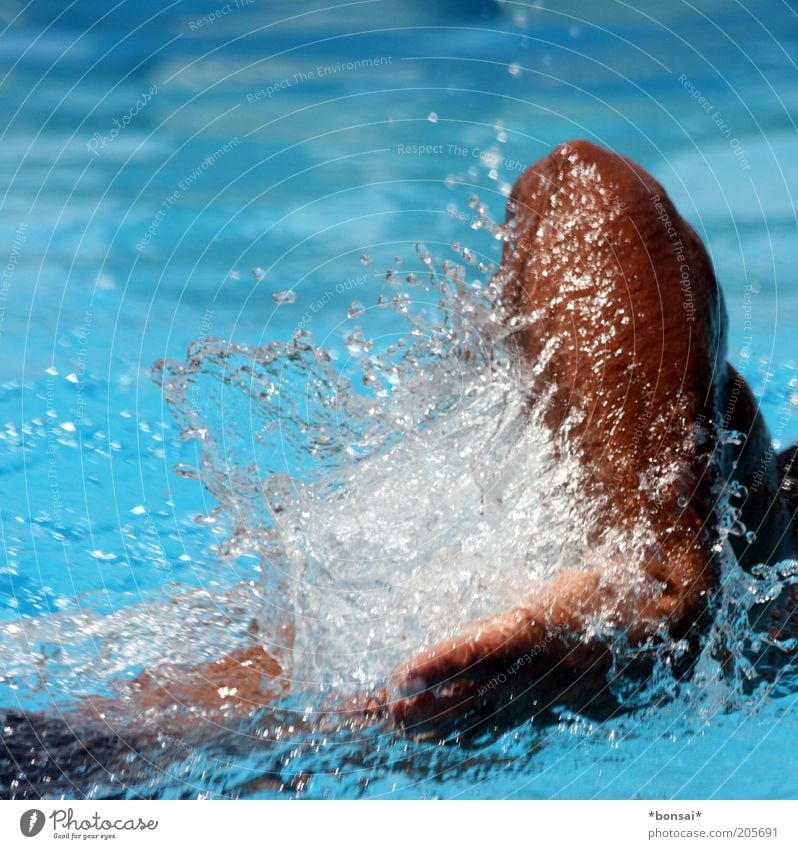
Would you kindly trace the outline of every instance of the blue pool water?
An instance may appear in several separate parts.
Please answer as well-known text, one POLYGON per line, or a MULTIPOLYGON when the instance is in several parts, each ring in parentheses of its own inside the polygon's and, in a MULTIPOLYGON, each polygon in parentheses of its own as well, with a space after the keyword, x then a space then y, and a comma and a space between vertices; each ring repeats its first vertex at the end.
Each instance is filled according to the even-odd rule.
MULTIPOLYGON (((373 309, 378 294, 410 292, 403 277, 428 272, 415 244, 422 241, 437 265, 466 248, 478 256, 467 277, 486 284, 501 244, 475 224, 473 193, 501 221, 507 191, 524 167, 567 138, 584 137, 625 153, 654 173, 707 243, 725 294, 730 320, 730 357, 752 386, 780 446, 798 439, 796 250, 798 15, 792 2, 659 2, 433 3, 366 0, 324 7, 302 2, 52 3, 0 4, 2 246, 0 250, 0 481, 0 708, 56 717, 163 660, 188 663, 210 660, 243 640, 252 619, 270 618, 269 525, 256 484, 286 474, 291 493, 312 487, 318 466, 301 447, 325 415, 343 431, 361 421, 350 405, 337 410, 304 396, 314 365, 280 357, 272 373, 252 351, 305 330, 330 355, 330 374, 356 381, 363 361, 346 340, 356 325, 382 354, 408 330, 401 308, 373 309), (156 361, 184 364, 192 342, 197 376, 181 392, 165 387, 156 361), (266 416, 269 400, 224 379, 242 376, 282 392, 278 414, 266 416), (229 371, 210 338, 240 346, 229 371), (188 440, 180 431, 200 423, 206 438, 188 440), (389 268, 401 279, 398 288, 383 280, 389 268)), ((775 683, 673 682, 667 698, 650 698, 617 719, 564 715, 444 746, 396 737, 387 727, 299 733, 292 720, 307 694, 281 705, 289 732, 264 740, 262 715, 201 735, 183 747, 164 743, 152 765, 76 767, 65 753, 41 791, 56 795, 615 798, 795 798, 798 784, 790 753, 796 736, 795 690, 787 666, 775 683)), ((413 547, 424 517, 415 525, 380 525, 384 549, 413 547)), ((411 619, 389 639, 410 649, 428 639, 422 617, 411 619)), ((376 524, 382 491, 376 474, 357 481, 376 524)), ((436 487, 432 461, 419 478, 397 476, 406 493, 436 487)), ((307 674, 331 681, 341 666, 326 660, 307 674)), ((342 528, 360 512, 353 499, 331 520, 342 528)), ((361 562, 369 537, 351 533, 351 560, 361 562)), ((452 584, 451 609, 458 609, 458 573, 434 577, 452 584)), ((391 408, 396 433, 412 413, 391 408)), ((332 545, 319 530, 311 540, 322 553, 332 545)), ((436 298, 429 298, 430 323, 442 321, 436 298)), ((326 513, 311 497, 313 520, 323 526, 326 513)), ((385 398, 376 380, 361 399, 385 398)), ((372 655, 394 661, 386 641, 372 655)), ((381 666, 363 666, 363 682, 381 666)))

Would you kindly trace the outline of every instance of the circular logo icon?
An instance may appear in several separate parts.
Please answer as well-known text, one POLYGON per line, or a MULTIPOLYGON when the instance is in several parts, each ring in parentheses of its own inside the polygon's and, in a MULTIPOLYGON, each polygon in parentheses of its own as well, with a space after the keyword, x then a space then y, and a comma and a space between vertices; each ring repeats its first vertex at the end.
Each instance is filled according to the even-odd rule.
POLYGON ((37 809, 30 809, 22 814, 20 821, 20 829, 23 835, 29 837, 33 837, 39 834, 43 829, 45 822, 45 816, 43 812, 37 809))

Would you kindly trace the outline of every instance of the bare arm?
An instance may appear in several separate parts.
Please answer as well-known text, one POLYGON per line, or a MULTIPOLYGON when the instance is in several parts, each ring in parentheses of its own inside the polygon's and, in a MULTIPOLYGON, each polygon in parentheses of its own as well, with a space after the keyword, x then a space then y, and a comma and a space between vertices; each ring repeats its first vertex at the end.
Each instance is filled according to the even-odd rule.
POLYGON ((398 668, 391 677, 393 696, 390 707, 394 719, 401 727, 421 729, 446 723, 470 710, 487 707, 531 693, 557 703, 583 693, 595 693, 603 687, 611 659, 608 631, 621 632, 630 645, 639 645, 660 632, 663 626, 677 629, 681 622, 699 614, 693 605, 703 596, 689 584, 662 584, 648 580, 626 582, 609 579, 605 571, 567 572, 539 585, 518 607, 472 624, 466 631, 429 649, 398 668), (599 619, 604 626, 600 634, 595 627, 599 619))

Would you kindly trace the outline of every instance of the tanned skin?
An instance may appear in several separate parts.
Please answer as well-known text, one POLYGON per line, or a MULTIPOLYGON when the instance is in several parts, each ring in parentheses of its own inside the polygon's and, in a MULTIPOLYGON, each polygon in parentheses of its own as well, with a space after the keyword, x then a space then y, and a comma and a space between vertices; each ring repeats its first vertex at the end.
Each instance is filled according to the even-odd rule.
POLYGON ((610 644, 592 629, 598 613, 632 647, 655 641, 665 632, 676 639, 694 641, 705 621, 718 580, 716 507, 733 478, 748 485, 757 474, 757 488, 743 502, 741 518, 759 542, 730 538, 742 565, 778 561, 795 550, 790 511, 780 492, 780 477, 767 430, 746 382, 726 363, 726 312, 709 257, 694 230, 680 217, 661 185, 632 161, 583 140, 563 144, 520 176, 507 206, 510 232, 499 277, 519 353, 528 363, 530 401, 545 404, 544 417, 557 442, 581 459, 585 501, 597 506, 601 528, 628 532, 645 524, 652 540, 628 562, 628 552, 594 569, 578 563, 550 580, 531 587, 517 607, 471 625, 460 634, 419 654, 394 672, 391 713, 398 725, 416 729, 523 693, 560 703, 597 693, 604 686, 611 659, 610 644), (741 446, 722 444, 719 429, 742 431, 746 438, 741 446))

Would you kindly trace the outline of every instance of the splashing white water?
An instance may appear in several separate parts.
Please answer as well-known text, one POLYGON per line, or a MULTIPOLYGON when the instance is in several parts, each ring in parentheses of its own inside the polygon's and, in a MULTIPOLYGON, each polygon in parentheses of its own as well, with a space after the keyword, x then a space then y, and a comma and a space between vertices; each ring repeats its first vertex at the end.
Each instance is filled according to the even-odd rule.
MULTIPOLYGON (((340 689, 377 685, 408 653, 453 633, 471 619, 512 606, 534 580, 544 578, 560 566, 583 562, 590 525, 589 507, 577 508, 580 470, 576 459, 554 453, 549 435, 532 410, 491 286, 465 285, 465 267, 446 262, 439 278, 428 250, 418 245, 424 274, 399 291, 390 276, 375 301, 396 311, 407 331, 383 350, 358 327, 352 327, 345 340, 351 359, 340 372, 304 332, 290 342, 254 349, 221 340, 207 340, 193 347, 187 364, 160 363, 163 389, 187 437, 202 441, 202 464, 196 472, 232 522, 225 555, 256 551, 262 555, 268 589, 262 623, 270 650, 291 668, 295 686, 306 689, 328 686, 340 689)), ((360 321, 366 308, 361 304, 349 316, 360 321)))

